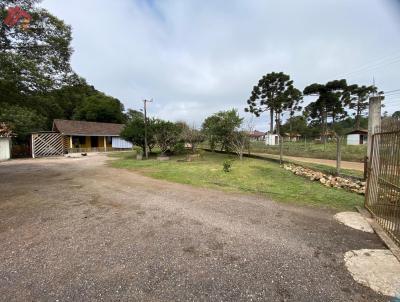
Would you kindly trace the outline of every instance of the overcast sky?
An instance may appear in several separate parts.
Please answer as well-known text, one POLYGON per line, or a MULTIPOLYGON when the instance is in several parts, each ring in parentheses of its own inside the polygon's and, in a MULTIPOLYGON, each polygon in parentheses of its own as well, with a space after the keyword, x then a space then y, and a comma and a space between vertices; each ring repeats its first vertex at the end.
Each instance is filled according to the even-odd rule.
MULTIPOLYGON (((282 0, 278 1, 258 0, 112 0, 45 0, 41 5, 73 27, 73 49, 72 65, 75 71, 98 89, 121 100, 127 108, 139 109, 143 98, 154 98, 149 110, 151 115, 171 120, 183 120, 200 126, 203 119, 216 111, 237 108, 242 116, 246 116, 243 110, 252 89, 262 75, 275 71, 282 71, 290 75, 299 89, 313 82, 324 83, 331 80, 345 77, 349 83, 371 85, 374 76, 379 89, 387 91, 400 89, 400 7, 397 0, 282 0)), ((400 109, 400 92, 388 98, 385 110, 392 112, 400 109)), ((267 114, 253 121, 259 130, 267 130, 268 118, 267 114)))

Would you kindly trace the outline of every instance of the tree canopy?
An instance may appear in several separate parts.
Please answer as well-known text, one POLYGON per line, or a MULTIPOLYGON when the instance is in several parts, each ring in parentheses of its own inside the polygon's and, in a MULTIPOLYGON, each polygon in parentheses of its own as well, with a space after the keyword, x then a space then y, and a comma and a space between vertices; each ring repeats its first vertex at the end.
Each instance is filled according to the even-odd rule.
POLYGON ((42 1, 34 0, 2 0, 0 6, 0 121, 7 122, 17 136, 15 140, 22 143, 30 132, 42 130, 50 130, 53 119, 58 118, 105 122, 123 122, 125 118, 121 102, 98 91, 94 87, 87 84, 85 80, 74 73, 70 65, 70 60, 72 52, 71 42, 72 38, 71 27, 38 5, 42 1), (16 6, 22 7, 32 17, 28 28, 18 25, 9 27, 3 22, 7 15, 9 9, 16 6))
POLYGON ((124 108, 122 103, 117 99, 107 96, 101 93, 97 93, 83 99, 82 103, 78 105, 74 114, 73 118, 77 120, 81 120, 101 122, 118 123, 123 123, 125 119, 123 112, 124 108))
POLYGON ((350 97, 347 83, 345 79, 341 80, 337 80, 331 81, 325 84, 320 84, 314 83, 304 88, 303 94, 309 96, 315 96, 319 97, 315 101, 310 103, 305 109, 305 113, 309 118, 313 120, 317 119, 322 126, 322 134, 324 141, 328 130, 328 118, 330 117, 333 125, 339 117, 341 119, 348 115, 344 108, 344 105, 350 97))
POLYGON ((244 110, 253 114, 258 117, 262 114, 261 113, 270 110, 270 132, 272 133, 274 129, 274 118, 277 126, 277 134, 279 130, 281 115, 284 111, 289 111, 291 116, 297 111, 301 109, 299 103, 301 102, 302 96, 301 92, 293 86, 293 82, 290 77, 282 72, 277 73, 273 72, 262 77, 259 81, 257 86, 254 86, 250 97, 247 102, 248 106, 244 110))
POLYGON ((14 85, 17 90, 23 93, 36 92, 47 92, 53 89, 62 87, 65 83, 72 82, 75 78, 70 65, 70 58, 72 53, 72 49, 70 45, 72 38, 71 27, 67 25, 61 20, 54 16, 46 10, 36 5, 42 1, 30 0, 19 0, 15 1, 7 0, 3 0, 0 13, 1 19, 4 20, 8 13, 7 7, 18 6, 29 12, 32 18, 28 29, 18 26, 14 26, 10 28, 3 22, 1 22, 0 33, 0 81, 6 82, 6 85, 14 85))
POLYGON ((214 149, 217 143, 221 144, 221 149, 225 149, 229 148, 229 139, 232 134, 236 129, 240 127, 243 121, 243 118, 240 118, 236 109, 232 109, 227 111, 221 111, 210 116, 206 118, 202 125, 202 129, 209 141, 212 149, 214 149))

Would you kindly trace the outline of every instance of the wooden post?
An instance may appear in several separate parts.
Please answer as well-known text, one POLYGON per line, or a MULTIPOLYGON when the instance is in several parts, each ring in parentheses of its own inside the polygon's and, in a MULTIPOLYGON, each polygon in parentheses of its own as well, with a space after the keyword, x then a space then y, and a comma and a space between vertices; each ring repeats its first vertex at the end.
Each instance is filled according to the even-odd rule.
POLYGON ((106 153, 107 151, 107 147, 106 136, 103 137, 104 145, 104 149, 106 153))
POLYGON ((340 174, 341 164, 341 151, 340 136, 336 134, 337 145, 336 156, 336 174, 338 175, 340 174))
POLYGON ((72 136, 68 137, 71 139, 69 139, 70 143, 70 147, 72 150, 73 146, 73 143, 72 136))

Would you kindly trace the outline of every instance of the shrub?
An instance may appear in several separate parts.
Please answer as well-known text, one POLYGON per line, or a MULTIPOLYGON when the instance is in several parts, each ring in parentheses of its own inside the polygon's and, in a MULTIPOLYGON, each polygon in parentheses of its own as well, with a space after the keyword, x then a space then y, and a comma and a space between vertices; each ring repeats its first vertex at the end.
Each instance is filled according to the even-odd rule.
POLYGON ((175 145, 173 149, 173 153, 176 155, 180 155, 188 153, 187 152, 186 147, 185 149, 185 144, 182 142, 180 142, 176 144, 175 145))
POLYGON ((198 151, 197 149, 197 154, 199 154, 200 159, 203 159, 205 155, 206 151, 205 151, 201 149, 199 149, 198 151))
POLYGON ((226 173, 231 171, 232 165, 232 160, 228 160, 230 159, 226 160, 223 163, 223 171, 226 172, 226 173))
POLYGON ((142 147, 138 146, 133 146, 132 150, 133 150, 135 154, 143 154, 143 150, 142 147))

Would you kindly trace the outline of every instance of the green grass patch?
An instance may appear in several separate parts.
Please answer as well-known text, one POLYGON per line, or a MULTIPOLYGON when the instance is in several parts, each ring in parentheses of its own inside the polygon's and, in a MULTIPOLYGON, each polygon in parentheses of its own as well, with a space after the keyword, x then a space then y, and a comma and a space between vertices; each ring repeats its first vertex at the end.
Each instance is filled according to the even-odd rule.
POLYGON ((179 183, 234 192, 244 192, 260 194, 276 201, 316 206, 341 210, 348 210, 363 203, 363 197, 340 189, 328 188, 316 182, 312 182, 283 169, 276 163, 261 160, 246 158, 240 162, 236 157, 222 154, 207 153, 202 159, 191 162, 177 161, 186 158, 182 156, 172 157, 170 161, 159 161, 152 157, 148 160, 135 160, 132 153, 124 153, 110 154, 110 156, 119 158, 110 162, 111 166, 118 168, 131 169, 152 177, 179 183), (234 159, 231 172, 223 172, 223 162, 227 159, 234 159))
MULTIPOLYGON (((336 160, 336 142, 330 142, 325 145, 321 143, 300 141, 298 142, 284 142, 283 147, 283 154, 287 156, 292 156, 336 160)), ((347 145, 342 142, 341 151, 342 160, 347 161, 362 162, 367 153, 367 145, 347 145)), ((251 149, 252 152, 256 152, 280 155, 280 146, 269 146, 265 145, 265 142, 252 142, 251 149)))

